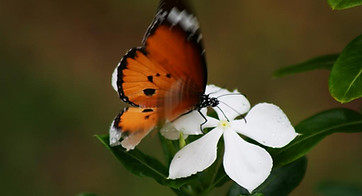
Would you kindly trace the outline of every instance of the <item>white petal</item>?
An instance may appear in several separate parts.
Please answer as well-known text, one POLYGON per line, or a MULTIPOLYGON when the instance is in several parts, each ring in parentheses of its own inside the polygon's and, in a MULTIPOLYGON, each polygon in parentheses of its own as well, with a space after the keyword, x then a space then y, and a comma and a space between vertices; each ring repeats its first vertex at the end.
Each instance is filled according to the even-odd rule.
POLYGON ((171 162, 169 170, 169 178, 172 179, 187 177, 200 171, 202 171, 207 168, 216 160, 217 152, 217 144, 222 134, 222 130, 216 128, 211 131, 197 140, 187 145, 179 151, 176 154, 171 162))
MULTIPOLYGON (((178 130, 182 132, 187 135, 195 135, 202 134, 202 132, 200 128, 200 125, 205 122, 205 120, 198 111, 195 110, 187 114, 180 116, 179 118, 172 122, 173 126, 178 130)), ((201 110, 205 117, 206 115, 206 110, 201 110)))
POLYGON ((219 98, 219 103, 218 107, 222 110, 223 113, 217 113, 220 119, 220 115, 227 116, 229 120, 232 120, 239 116, 248 112, 250 108, 250 104, 248 100, 247 100, 245 96, 236 91, 232 92, 232 93, 225 96, 219 98))
POLYGON ((225 91, 227 94, 227 90, 219 87, 215 85, 211 84, 210 84, 208 85, 207 85, 205 90, 205 94, 210 95, 213 97, 219 96, 220 95, 225 94, 225 91))
POLYGON ((215 118, 208 116, 206 116, 207 121, 206 122, 202 127, 203 129, 206 128, 210 128, 217 127, 219 123, 219 120, 215 118))
MULTIPOLYGON (((164 124, 160 131, 161 135, 170 140, 178 140, 180 137, 180 131, 179 131, 174 127, 172 123, 168 122, 164 124)), ((186 134, 183 135, 184 139, 186 139, 188 135, 186 134)))
POLYGON ((281 109, 277 106, 272 104, 265 103, 261 103, 256 105, 250 110, 245 119, 232 121, 232 125, 236 131, 266 146, 277 148, 283 147, 289 143, 298 135, 295 131, 293 127, 287 117, 281 109))
POLYGON ((210 97, 214 97, 218 98, 219 102, 219 103, 218 107, 214 107, 215 110, 218 114, 219 119, 222 120, 232 120, 238 116, 239 116, 247 112, 250 108, 250 104, 246 97, 236 90, 232 92, 229 91, 225 89, 223 89, 214 85, 208 85, 206 88, 206 92, 210 97))
POLYGON ((224 168, 227 175, 234 181, 241 186, 247 189, 250 193, 261 184, 262 184, 269 175, 271 171, 272 167, 272 159, 268 152, 262 148, 253 144, 251 144, 241 139, 239 135, 235 132, 229 129, 224 132, 225 150, 223 161, 224 168))

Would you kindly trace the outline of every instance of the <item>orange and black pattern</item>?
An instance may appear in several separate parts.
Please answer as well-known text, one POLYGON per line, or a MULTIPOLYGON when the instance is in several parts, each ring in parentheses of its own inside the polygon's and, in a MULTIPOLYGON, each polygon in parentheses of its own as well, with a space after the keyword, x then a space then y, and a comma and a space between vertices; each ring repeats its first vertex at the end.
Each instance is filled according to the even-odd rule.
POLYGON ((171 0, 161 0, 159 9, 154 20, 149 28, 143 41, 143 46, 131 49, 126 54, 121 60, 116 70, 117 78, 116 84, 120 98, 125 102, 133 106, 126 109, 115 118, 113 128, 121 133, 123 138, 122 146, 128 148, 132 148, 139 143, 142 138, 157 125, 160 120, 164 120, 173 121, 181 115, 195 109, 199 104, 204 93, 207 79, 207 73, 203 46, 202 48, 201 39, 196 18, 185 5, 183 1, 171 0))

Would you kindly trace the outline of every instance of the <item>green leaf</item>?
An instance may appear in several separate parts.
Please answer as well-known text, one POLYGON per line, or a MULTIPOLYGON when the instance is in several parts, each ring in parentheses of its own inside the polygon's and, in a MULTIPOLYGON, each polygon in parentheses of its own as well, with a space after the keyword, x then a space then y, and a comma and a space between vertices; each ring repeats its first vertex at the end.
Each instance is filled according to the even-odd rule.
POLYGON ((178 142, 173 140, 169 140, 165 138, 165 137, 161 135, 160 131, 158 131, 158 135, 160 140, 161 145, 164 155, 166 162, 168 165, 170 164, 172 159, 179 149, 178 142))
POLYGON ((168 169, 156 159, 147 155, 136 149, 130 151, 126 151, 125 149, 120 146, 112 147, 109 144, 109 135, 95 135, 102 143, 106 148, 110 150, 115 157, 123 164, 125 168, 134 174, 140 176, 146 176, 155 179, 158 183, 177 189, 188 182, 192 178, 186 178, 174 180, 167 179, 168 173, 168 169))
POLYGON ((308 152, 325 137, 333 133, 338 132, 362 132, 362 115, 355 111, 348 109, 341 109, 333 109, 322 112, 311 117, 305 120, 298 124, 295 128, 297 132, 301 134, 295 139, 285 147, 278 149, 268 148, 268 150, 271 154, 273 158, 274 163, 274 167, 279 167, 289 163, 303 156, 308 152))
MULTIPOLYGON (((303 157, 287 165, 272 170, 271 174, 269 176, 257 189, 253 191, 253 196, 259 195, 270 196, 285 196, 292 192, 292 190, 298 186, 302 180, 305 174, 307 166, 307 158, 303 157)), ((250 195, 247 190, 234 183, 231 187, 228 193, 228 196, 245 195, 250 195)))
POLYGON ((346 103, 358 98, 362 97, 362 34, 349 43, 342 52, 332 68, 331 73, 329 79, 329 90, 332 96, 338 101, 342 103, 346 103))
POLYGON ((333 65, 337 59, 339 55, 340 54, 329 54, 331 55, 326 55, 317 57, 307 60, 307 61, 292 65, 279 69, 273 73, 273 77, 282 77, 284 76, 293 74, 303 72, 320 69, 331 69, 333 65))
POLYGON ((317 186, 317 192, 324 196, 342 196, 340 195, 347 196, 361 196, 362 194, 362 187, 343 183, 329 182, 323 182, 317 186))
POLYGON ((342 10, 343 9, 351 8, 357 6, 362 5, 362 0, 328 0, 328 3, 332 9, 342 10))
MULTIPOLYGON (((227 175, 224 170, 223 166, 220 166, 219 169, 216 174, 215 178, 215 182, 212 183, 215 184, 215 187, 219 187, 225 184, 225 183, 230 181, 231 180, 227 175)), ((222 157, 221 155, 220 157, 222 157)))

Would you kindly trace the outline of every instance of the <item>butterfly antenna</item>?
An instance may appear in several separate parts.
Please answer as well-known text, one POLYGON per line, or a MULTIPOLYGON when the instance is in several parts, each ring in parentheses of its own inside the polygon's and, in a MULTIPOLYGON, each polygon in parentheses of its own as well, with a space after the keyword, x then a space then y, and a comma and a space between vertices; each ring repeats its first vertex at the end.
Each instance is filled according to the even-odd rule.
POLYGON ((230 121, 223 111, 219 106, 215 106, 222 112, 223 116, 228 120, 226 121, 230 121))
MULTIPOLYGON (((246 119, 244 115, 240 113, 232 107, 231 106, 224 102, 219 100, 219 102, 223 103, 224 104, 231 109, 236 113, 239 114, 237 115, 242 117, 242 118, 245 122, 246 123, 247 123, 246 119)), ((219 108, 222 112, 225 117, 226 117, 224 113, 219 107, 218 105, 217 108, 219 108)))
POLYGON ((224 94, 217 97, 215 98, 225 97, 223 96, 227 96, 236 95, 234 96, 242 95, 246 97, 245 95, 238 93, 227 93, 229 94, 224 94))

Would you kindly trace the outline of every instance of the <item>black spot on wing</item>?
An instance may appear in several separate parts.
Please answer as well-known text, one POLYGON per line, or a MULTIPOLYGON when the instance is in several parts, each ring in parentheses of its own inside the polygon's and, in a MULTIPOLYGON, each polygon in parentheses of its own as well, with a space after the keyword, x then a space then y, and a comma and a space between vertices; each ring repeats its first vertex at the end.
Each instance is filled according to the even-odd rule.
POLYGON ((155 110, 151 109, 145 109, 141 112, 153 112, 155 110))
POLYGON ((155 92, 157 90, 149 88, 148 89, 144 89, 143 91, 146 96, 152 96, 155 92))
POLYGON ((167 73, 166 76, 167 78, 171 78, 171 74, 167 73))
POLYGON ((155 75, 158 77, 161 75, 158 73, 155 75))
POLYGON ((153 82, 153 76, 147 76, 148 81, 153 82))
POLYGON ((148 119, 149 119, 150 115, 147 115, 143 118, 148 119))

